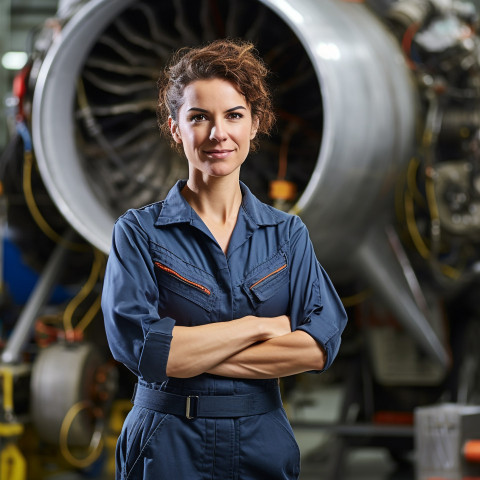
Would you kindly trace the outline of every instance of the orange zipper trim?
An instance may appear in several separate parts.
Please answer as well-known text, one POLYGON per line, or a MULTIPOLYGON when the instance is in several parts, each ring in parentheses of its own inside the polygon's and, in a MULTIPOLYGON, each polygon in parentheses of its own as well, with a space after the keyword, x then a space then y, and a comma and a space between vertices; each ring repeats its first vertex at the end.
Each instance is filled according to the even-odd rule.
POLYGON ((279 272, 287 267, 287 264, 284 264, 284 265, 280 267, 274 271, 270 273, 256 282, 252 285, 251 284, 250 289, 252 289, 260 283, 262 282, 271 276, 279 272))
POLYGON ((158 262, 154 262, 154 263, 157 267, 173 276, 190 285, 193 286, 208 295, 211 295, 211 291, 209 289, 202 285, 192 281, 182 276, 172 269, 158 262))

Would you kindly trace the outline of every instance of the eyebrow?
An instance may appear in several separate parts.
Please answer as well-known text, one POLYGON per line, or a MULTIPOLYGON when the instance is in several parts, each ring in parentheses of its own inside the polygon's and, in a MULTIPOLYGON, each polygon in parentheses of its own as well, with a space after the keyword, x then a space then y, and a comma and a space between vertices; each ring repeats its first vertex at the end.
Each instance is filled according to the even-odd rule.
MULTIPOLYGON (((246 110, 246 108, 245 107, 240 105, 229 109, 225 111, 225 113, 229 113, 236 110, 241 109, 246 110)), ((204 113, 208 113, 208 110, 196 107, 191 107, 193 108, 188 109, 188 111, 196 111, 204 113)))

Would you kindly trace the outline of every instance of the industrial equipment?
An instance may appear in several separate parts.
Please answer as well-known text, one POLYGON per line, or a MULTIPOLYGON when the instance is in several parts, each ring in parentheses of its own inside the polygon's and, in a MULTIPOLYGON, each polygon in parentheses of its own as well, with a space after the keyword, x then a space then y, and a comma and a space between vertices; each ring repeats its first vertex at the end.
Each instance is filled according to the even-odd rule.
POLYGON ((415 412, 416 422, 415 437, 418 457, 416 473, 417 480, 428 480, 433 478, 441 480, 472 478, 477 478, 480 474, 480 407, 450 404, 416 408, 415 412))
MULTIPOLYGON (((62 1, 57 16, 49 19, 36 35, 29 63, 19 75, 15 84, 17 134, 4 158, 2 180, 8 197, 25 201, 8 203, 8 227, 34 267, 41 271, 41 281, 10 331, 1 355, 3 368, 26 364, 31 378, 30 394, 36 403, 29 415, 44 442, 63 444, 63 459, 79 469, 98 459, 106 416, 117 390, 116 374, 102 355, 105 345, 98 332, 99 298, 104 264, 115 219, 126 209, 161 199, 176 180, 186 176, 186 163, 159 134, 155 119, 157 78, 171 52, 184 45, 195 45, 219 37, 240 37, 253 41, 270 68, 278 120, 277 129, 245 163, 242 177, 260 199, 301 216, 310 230, 317 254, 344 296, 356 338, 363 339, 355 353, 369 366, 358 381, 365 393, 346 400, 359 405, 358 421, 374 423, 401 417, 384 414, 393 397, 402 398, 412 426, 414 407, 447 396, 449 400, 477 404, 480 396, 479 312, 474 293, 480 278, 480 39, 475 32, 479 22, 475 6, 468 1, 410 0, 357 2, 344 0, 118 0, 62 1), (82 288, 56 316, 42 317, 52 285, 57 281, 82 288), (57 368, 64 379, 52 389, 64 400, 47 411, 50 387, 47 380, 57 368), (75 457, 69 448, 87 448, 87 456, 75 457), (82 390, 85 380, 95 388, 82 390)), ((23 424, 12 417, 12 425, 23 424)))

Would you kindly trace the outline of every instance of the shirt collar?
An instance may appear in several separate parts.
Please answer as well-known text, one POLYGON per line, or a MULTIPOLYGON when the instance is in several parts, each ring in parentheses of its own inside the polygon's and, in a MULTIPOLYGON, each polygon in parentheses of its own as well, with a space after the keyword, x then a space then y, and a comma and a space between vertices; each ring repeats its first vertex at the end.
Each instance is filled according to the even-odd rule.
POLYGON ((162 208, 155 224, 155 226, 160 226, 177 223, 191 223, 193 216, 193 210, 191 207, 181 194, 181 191, 186 184, 186 180, 179 180, 175 185, 168 193, 163 203, 162 208))
MULTIPOLYGON (((174 187, 170 190, 165 199, 160 213, 154 226, 160 226, 178 223, 192 223, 195 217, 195 212, 182 195, 181 191, 186 184, 186 180, 179 180, 174 187)), ((283 218, 274 210, 258 200, 244 183, 240 182, 243 197, 241 206, 246 214, 256 225, 261 226, 275 225, 282 222, 283 218)))
POLYGON ((259 226, 268 226, 275 225, 282 222, 283 218, 275 210, 263 203, 254 196, 246 185, 242 182, 239 183, 243 194, 242 207, 251 220, 259 226))

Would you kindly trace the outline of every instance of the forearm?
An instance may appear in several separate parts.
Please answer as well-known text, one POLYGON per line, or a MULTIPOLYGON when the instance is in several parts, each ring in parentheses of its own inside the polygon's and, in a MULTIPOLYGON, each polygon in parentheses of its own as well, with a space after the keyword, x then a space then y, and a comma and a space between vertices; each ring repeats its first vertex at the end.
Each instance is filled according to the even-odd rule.
POLYGON ((173 328, 172 339, 167 365, 167 375, 173 377, 186 378, 198 375, 207 371, 232 356, 257 342, 264 341, 279 335, 283 335, 290 326, 288 317, 261 318, 252 316, 248 316, 235 320, 191 327, 183 327, 177 326, 173 328))
POLYGON ((237 378, 247 378, 262 379, 282 377, 313 370, 322 370, 325 363, 325 357, 322 347, 307 333, 299 330, 282 336, 250 346, 226 359, 207 371, 212 374, 237 378))

